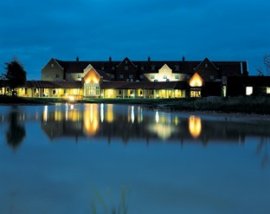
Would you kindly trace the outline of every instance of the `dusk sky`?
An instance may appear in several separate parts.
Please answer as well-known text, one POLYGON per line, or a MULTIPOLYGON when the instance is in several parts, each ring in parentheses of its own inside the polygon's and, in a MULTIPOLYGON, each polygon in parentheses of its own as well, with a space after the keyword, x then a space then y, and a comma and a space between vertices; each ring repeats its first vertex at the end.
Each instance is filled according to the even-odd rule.
POLYGON ((270 1, 264 0, 249 1, 239 0, 148 0, 53 0, 40 1, 32 0, 21 1, 17 0, 0 1, 0 52, 1 74, 4 70, 4 63, 16 58, 23 64, 28 74, 28 79, 41 79, 41 68, 53 57, 65 60, 74 60, 77 56, 82 60, 108 60, 110 55, 115 60, 120 60, 127 56, 132 60, 146 60, 149 55, 154 60, 179 60, 184 56, 189 60, 201 60, 206 57, 212 60, 247 60, 249 64, 249 71, 255 75, 257 67, 263 67, 263 58, 265 54, 270 54, 270 30, 269 26, 270 16, 270 1))

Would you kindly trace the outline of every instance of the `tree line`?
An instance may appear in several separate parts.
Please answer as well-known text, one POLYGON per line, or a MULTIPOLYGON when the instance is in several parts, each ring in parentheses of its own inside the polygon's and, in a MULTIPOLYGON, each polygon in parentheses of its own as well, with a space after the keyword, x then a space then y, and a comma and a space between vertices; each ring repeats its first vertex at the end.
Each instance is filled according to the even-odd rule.
POLYGON ((5 70, 1 76, 0 78, 1 80, 6 81, 7 85, 8 86, 10 90, 12 95, 15 96, 17 95, 16 88, 20 87, 25 85, 27 79, 26 76, 26 72, 22 64, 17 60, 13 60, 5 64, 5 70))

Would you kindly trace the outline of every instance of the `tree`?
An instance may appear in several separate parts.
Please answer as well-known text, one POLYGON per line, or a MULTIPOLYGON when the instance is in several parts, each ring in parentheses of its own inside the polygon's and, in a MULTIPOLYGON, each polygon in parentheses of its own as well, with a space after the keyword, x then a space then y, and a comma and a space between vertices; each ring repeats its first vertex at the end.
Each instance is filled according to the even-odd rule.
POLYGON ((14 60, 6 64, 5 70, 6 68, 6 70, 4 75, 3 75, 6 80, 7 80, 9 88, 11 89, 12 93, 12 95, 15 95, 15 89, 20 86, 22 86, 25 84, 26 80, 26 72, 23 67, 17 60, 14 60))

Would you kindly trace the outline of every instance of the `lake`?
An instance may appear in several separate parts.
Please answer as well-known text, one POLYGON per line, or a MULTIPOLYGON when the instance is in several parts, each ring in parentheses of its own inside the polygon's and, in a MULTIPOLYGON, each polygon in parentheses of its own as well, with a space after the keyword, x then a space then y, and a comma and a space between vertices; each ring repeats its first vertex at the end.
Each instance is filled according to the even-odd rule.
POLYGON ((136 105, 132 106, 105 104, 58 104, 46 106, 0 106, 0 213, 38 214, 111 213, 127 214, 200 213, 214 214, 237 213, 270 213, 270 140, 270 120, 265 116, 253 116, 206 113, 173 112, 149 109, 136 105))

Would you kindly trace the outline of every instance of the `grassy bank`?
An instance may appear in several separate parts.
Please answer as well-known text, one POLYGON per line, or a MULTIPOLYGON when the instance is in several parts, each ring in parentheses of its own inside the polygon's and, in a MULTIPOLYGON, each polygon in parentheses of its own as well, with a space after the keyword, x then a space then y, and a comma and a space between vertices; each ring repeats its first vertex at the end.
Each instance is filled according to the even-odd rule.
MULTIPOLYGON (((136 105, 134 104, 145 105, 152 108, 162 108, 171 110, 186 111, 211 111, 233 113, 245 113, 270 114, 270 97, 254 97, 232 97, 228 98, 216 97, 211 97, 196 99, 187 98, 185 99, 85 99, 78 102, 81 103, 102 103, 123 104, 136 105)), ((66 103, 67 101, 63 99, 49 98, 24 98, 20 97, 0 96, 0 104, 41 104, 45 105, 56 103, 66 103)))
POLYGON ((270 114, 270 97, 232 97, 228 98, 214 97, 207 97, 209 98, 195 99, 186 99, 182 101, 180 100, 169 101, 169 102, 162 104, 159 106, 173 110, 177 110, 184 111, 182 110, 195 111, 211 111, 231 113, 245 113, 252 114, 250 113, 263 114, 270 114))
POLYGON ((51 104, 61 102, 66 102, 66 101, 62 99, 48 98, 33 98, 19 97, 13 96, 15 97, 9 96, 2 96, 4 95, 0 96, 0 104, 8 104, 21 105, 42 104, 40 105, 47 104, 51 104))

